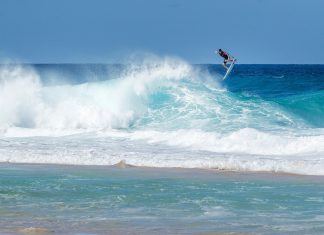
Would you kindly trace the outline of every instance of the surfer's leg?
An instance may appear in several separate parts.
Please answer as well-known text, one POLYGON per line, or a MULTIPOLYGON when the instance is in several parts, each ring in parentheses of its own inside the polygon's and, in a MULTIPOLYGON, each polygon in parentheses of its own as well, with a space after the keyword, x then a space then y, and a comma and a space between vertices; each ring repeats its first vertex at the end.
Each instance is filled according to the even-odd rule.
POLYGON ((227 61, 225 60, 224 59, 223 66, 226 70, 228 69, 226 65, 227 61))
POLYGON ((232 62, 233 61, 232 58, 233 57, 227 56, 224 58, 225 66, 227 62, 232 62))

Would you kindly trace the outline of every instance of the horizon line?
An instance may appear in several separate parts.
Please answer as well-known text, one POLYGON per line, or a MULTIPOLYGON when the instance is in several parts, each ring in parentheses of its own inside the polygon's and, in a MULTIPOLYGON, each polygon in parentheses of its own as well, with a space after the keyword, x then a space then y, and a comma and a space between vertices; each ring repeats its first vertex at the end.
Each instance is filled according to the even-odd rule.
MULTIPOLYGON (((92 65, 127 65, 138 64, 136 63, 116 63, 96 62, 40 62, 32 63, 34 62, 12 63, 4 63, 0 62, 0 65, 80 65, 82 64, 87 65, 85 64, 92 65)), ((238 63, 235 65, 324 65, 324 63, 277 63, 278 64, 272 63, 238 63)), ((222 65, 222 63, 189 63, 187 64, 194 65, 222 65)), ((150 63, 145 63, 148 64, 150 63)))

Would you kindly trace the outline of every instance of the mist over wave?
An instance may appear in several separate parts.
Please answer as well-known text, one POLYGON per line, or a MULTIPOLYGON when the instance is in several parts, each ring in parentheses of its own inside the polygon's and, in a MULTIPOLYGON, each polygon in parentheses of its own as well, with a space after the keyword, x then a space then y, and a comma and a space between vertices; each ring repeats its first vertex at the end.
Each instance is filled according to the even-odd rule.
POLYGON ((105 81, 89 82, 81 84, 70 84, 67 80, 65 85, 58 85, 44 86, 40 77, 34 69, 29 67, 13 66, 5 66, 1 68, 0 76, 1 86, 1 98, 0 108, 5 111, 1 114, 0 125, 2 128, 11 127, 34 128, 65 129, 84 129, 93 128, 97 129, 108 128, 128 128, 133 122, 147 111, 150 96, 161 87, 167 87, 174 86, 177 81, 182 79, 189 78, 192 73, 190 65, 171 60, 159 61, 159 64, 143 64, 139 66, 131 65, 121 74, 117 77, 111 78, 107 77, 105 81))
MULTIPOLYGON (((259 70, 251 75, 245 75, 247 68, 226 83, 221 80, 220 72, 205 66, 194 66, 178 59, 170 58, 153 59, 141 63, 125 65, 117 68, 110 65, 95 66, 69 65, 54 66, 0 65, 0 147, 0 161, 13 162, 30 162, 76 164, 113 164, 123 159, 135 165, 165 167, 200 167, 245 170, 274 170, 307 174, 324 174, 322 157, 324 153, 323 108, 324 95, 323 90, 319 89, 294 93, 302 80, 291 80, 293 76, 285 71, 288 75, 272 74, 274 70, 259 70), (43 146, 47 146, 45 150, 32 147, 24 149, 19 146, 20 141, 34 143, 35 139, 43 146), (71 147, 79 144, 85 146, 85 140, 91 150, 91 154, 81 147, 71 147), (279 82, 288 84, 287 91, 278 89, 279 82), (59 138, 53 142, 59 142, 52 146, 53 138, 59 138), (268 159, 271 164, 266 164, 264 158, 268 159), (222 154, 231 155, 230 160, 222 154), (247 89, 238 92, 243 86, 247 89), (258 80, 251 81, 256 75, 258 80), (272 83, 265 83, 271 78, 272 83), (115 73, 107 73, 112 69, 115 73), (69 141, 72 136, 74 143, 69 141), (237 82, 231 86, 232 81, 237 82)), ((309 76, 303 70, 296 78, 302 75, 309 76)))

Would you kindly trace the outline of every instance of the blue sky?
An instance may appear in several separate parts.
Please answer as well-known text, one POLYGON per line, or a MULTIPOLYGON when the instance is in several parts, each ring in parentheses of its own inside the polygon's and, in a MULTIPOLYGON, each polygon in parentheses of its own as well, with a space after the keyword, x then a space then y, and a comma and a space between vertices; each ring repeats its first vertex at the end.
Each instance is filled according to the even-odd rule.
POLYGON ((132 54, 151 53, 161 56, 176 56, 192 63, 219 63, 220 59, 214 55, 214 49, 223 48, 238 58, 240 63, 319 63, 324 64, 324 0, 233 0, 229 1, 209 0, 25 0, 0 0, 0 59, 4 61, 9 59, 33 63, 97 62, 119 63, 124 61, 132 54))

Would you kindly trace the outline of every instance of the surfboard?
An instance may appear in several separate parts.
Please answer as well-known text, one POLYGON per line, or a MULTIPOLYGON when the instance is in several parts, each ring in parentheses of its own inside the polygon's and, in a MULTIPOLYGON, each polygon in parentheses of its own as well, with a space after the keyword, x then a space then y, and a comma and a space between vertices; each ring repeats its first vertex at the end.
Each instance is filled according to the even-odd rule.
POLYGON ((236 61, 236 59, 234 59, 234 60, 231 64, 229 68, 228 68, 226 73, 224 77, 223 78, 224 81, 228 76, 232 70, 236 61))

